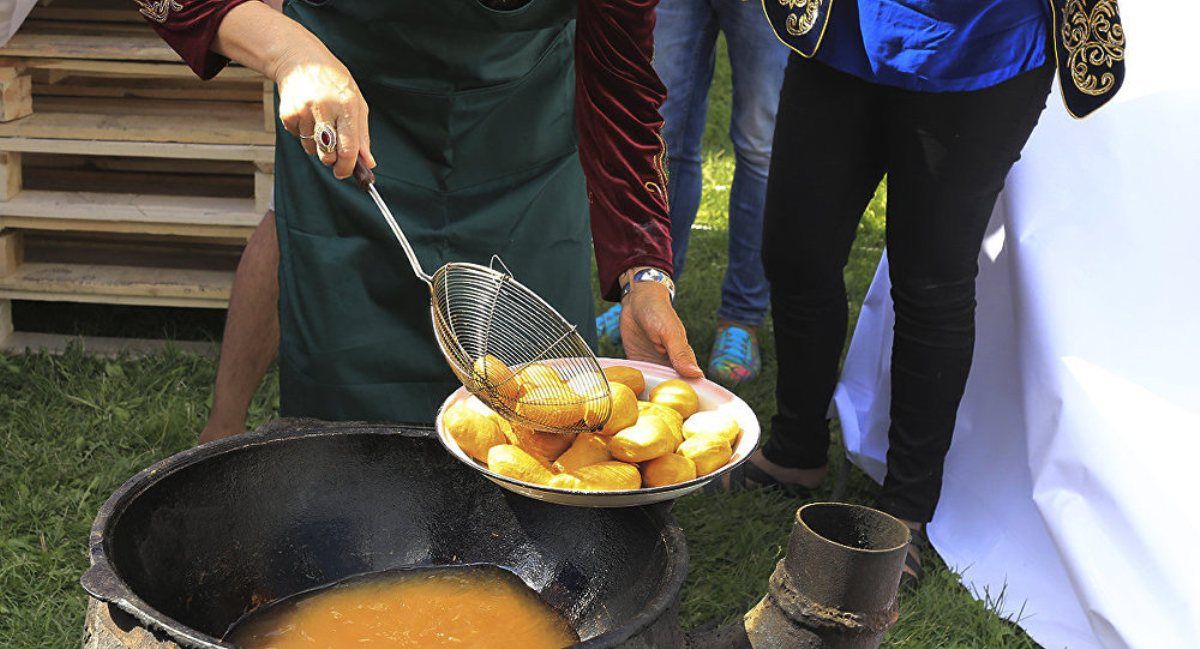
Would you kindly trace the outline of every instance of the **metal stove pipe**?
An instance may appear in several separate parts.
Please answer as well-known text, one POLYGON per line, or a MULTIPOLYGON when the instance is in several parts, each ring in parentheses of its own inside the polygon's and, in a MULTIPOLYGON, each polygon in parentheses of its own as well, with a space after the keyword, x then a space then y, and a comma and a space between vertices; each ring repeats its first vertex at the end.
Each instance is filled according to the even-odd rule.
POLYGON ((897 590, 910 532, 903 522, 869 507, 840 503, 813 503, 798 509, 786 554, 770 578, 766 596, 737 624, 689 635, 686 646, 692 649, 853 649, 878 647, 885 632, 898 619, 897 590))

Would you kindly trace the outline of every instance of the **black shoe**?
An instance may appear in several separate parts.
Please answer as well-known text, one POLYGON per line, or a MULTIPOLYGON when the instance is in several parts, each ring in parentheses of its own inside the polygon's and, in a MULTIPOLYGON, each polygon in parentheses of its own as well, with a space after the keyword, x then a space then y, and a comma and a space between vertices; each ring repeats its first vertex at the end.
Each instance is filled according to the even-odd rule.
POLYGON ((911 539, 907 547, 904 565, 906 570, 901 574, 899 585, 901 591, 912 591, 917 589, 924 577, 925 572, 922 563, 922 549, 928 546, 928 540, 923 528, 919 530, 911 530, 911 539))
POLYGON ((811 499, 814 495, 814 490, 803 485, 781 482, 769 473, 748 460, 727 474, 728 481, 716 480, 710 482, 704 487, 704 492, 709 494, 758 489, 776 489, 790 497, 800 499, 811 499))

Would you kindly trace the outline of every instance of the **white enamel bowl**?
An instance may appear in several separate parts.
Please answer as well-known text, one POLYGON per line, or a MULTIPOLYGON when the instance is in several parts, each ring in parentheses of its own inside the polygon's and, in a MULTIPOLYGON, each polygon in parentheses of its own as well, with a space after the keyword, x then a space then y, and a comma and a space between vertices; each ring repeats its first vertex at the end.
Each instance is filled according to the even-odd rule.
MULTIPOLYGON (((561 489, 527 483, 492 472, 466 454, 442 425, 442 413, 456 403, 471 396, 465 388, 458 389, 445 400, 437 414, 436 429, 440 441, 452 455, 503 488, 534 499, 564 505, 587 507, 624 507, 645 505, 678 498, 701 488, 711 480, 718 478, 746 460, 757 446, 760 436, 760 428, 756 416, 747 404, 728 390, 705 379, 687 380, 699 396, 701 410, 720 410, 731 414, 740 425, 741 431, 734 448, 731 460, 719 470, 687 482, 661 487, 619 491, 589 492, 561 489)), ((599 358, 601 367, 621 365, 637 368, 644 374, 648 391, 661 382, 679 377, 671 368, 654 364, 620 359, 599 358)), ((639 399, 646 399, 647 393, 637 395, 639 399)))

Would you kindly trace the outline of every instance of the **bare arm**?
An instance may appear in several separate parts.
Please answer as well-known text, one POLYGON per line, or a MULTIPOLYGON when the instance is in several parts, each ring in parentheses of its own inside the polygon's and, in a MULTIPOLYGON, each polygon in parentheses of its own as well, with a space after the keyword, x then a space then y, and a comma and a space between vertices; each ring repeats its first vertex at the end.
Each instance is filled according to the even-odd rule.
POLYGON ((277 80, 277 70, 296 50, 313 49, 325 50, 324 45, 310 32, 298 23, 262 2, 246 2, 236 6, 225 15, 210 46, 213 51, 261 73, 270 79, 277 80))
POLYGON ((142 13, 161 36, 205 79, 215 75, 229 58, 259 72, 276 83, 279 89, 280 119, 291 134, 301 138, 302 145, 310 155, 317 155, 340 178, 348 177, 360 152, 374 166, 369 148, 368 109, 357 85, 348 70, 322 42, 302 25, 280 13, 266 3, 253 0, 177 0, 168 4, 139 3, 142 13), (313 136, 318 125, 329 125, 336 134, 336 147, 321 152, 316 145, 313 136))
POLYGON ((374 167, 369 145, 368 108, 354 79, 342 63, 310 32, 298 23, 260 2, 246 2, 230 10, 221 23, 212 44, 214 51, 255 70, 276 81, 280 94, 280 118, 287 130, 298 137, 309 154, 319 154, 323 163, 332 167, 336 178, 348 178, 360 151, 374 167), (320 152, 311 136, 322 122, 336 127, 337 138, 336 152, 320 152))

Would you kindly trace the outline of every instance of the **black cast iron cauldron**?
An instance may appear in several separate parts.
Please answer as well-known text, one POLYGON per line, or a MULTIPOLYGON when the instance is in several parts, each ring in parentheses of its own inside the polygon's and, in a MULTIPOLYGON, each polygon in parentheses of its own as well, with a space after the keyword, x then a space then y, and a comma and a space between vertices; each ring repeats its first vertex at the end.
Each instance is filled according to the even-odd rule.
POLYGON ((688 562, 683 532, 664 509, 583 509, 546 504, 504 491, 448 456, 427 430, 363 425, 289 422, 285 425, 184 451, 141 472, 118 489, 103 506, 93 526, 90 541, 92 566, 81 581, 90 594, 121 609, 185 648, 231 647, 219 639, 231 623, 258 605, 353 575, 402 567, 485 563, 511 569, 571 621, 587 648, 675 647, 684 642, 678 627, 678 601, 688 562))

